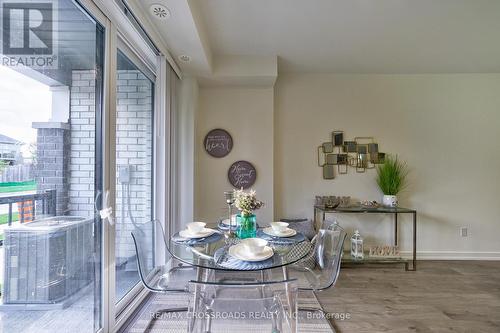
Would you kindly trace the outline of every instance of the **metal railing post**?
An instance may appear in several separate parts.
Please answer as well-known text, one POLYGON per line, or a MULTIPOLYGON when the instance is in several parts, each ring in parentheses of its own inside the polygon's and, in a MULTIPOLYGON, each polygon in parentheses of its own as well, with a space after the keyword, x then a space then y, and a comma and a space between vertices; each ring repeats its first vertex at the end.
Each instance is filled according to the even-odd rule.
POLYGON ((25 201, 21 201, 21 206, 20 211, 18 208, 18 210, 20 213, 20 222, 21 224, 24 223, 24 207, 25 201))
POLYGON ((42 208, 37 209, 43 214, 47 213, 55 216, 57 213, 57 192, 54 188, 43 192, 32 194, 25 194, 0 197, 0 205, 8 205, 8 226, 11 226, 14 218, 13 213, 13 204, 17 204, 19 215, 18 220, 22 223, 31 221, 35 219, 37 210, 36 207, 37 201, 41 201, 42 208))
POLYGON ((56 201, 57 197, 56 190, 54 189, 53 189, 49 191, 51 191, 52 196, 51 200, 52 204, 51 210, 54 216, 56 216, 57 212, 56 211, 56 201))
POLYGON ((10 201, 8 204, 9 209, 8 207, 8 226, 10 227, 12 224, 12 204, 10 201))

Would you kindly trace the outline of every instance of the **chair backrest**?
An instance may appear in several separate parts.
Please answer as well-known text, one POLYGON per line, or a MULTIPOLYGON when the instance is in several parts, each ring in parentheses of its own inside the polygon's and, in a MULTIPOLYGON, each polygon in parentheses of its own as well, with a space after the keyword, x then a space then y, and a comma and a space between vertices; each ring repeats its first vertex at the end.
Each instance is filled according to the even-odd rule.
POLYGON ((324 229, 331 229, 339 225, 338 221, 336 217, 331 217, 331 216, 327 219, 325 218, 321 223, 319 230, 324 229))
MULTIPOLYGON (((134 242, 136 254, 138 271, 141 281, 146 288, 152 291, 164 291, 158 289, 151 283, 153 278, 153 272, 156 266, 154 249, 156 244, 155 239, 157 234, 165 241, 163 230, 159 221, 154 220, 141 224, 137 225, 131 233, 134 242)), ((166 252, 168 257, 168 252, 166 252)))
POLYGON ((279 332, 283 333, 294 332, 297 326, 297 300, 298 290, 295 278, 289 280, 254 283, 228 283, 212 282, 190 281, 189 288, 191 295, 189 299, 189 318, 194 318, 189 323, 189 332, 198 332, 245 331, 245 328, 250 326, 256 330, 266 332, 279 332))
POLYGON ((316 236, 314 252, 316 263, 316 267, 319 273, 313 276, 315 281, 310 281, 314 289, 319 290, 328 288, 334 285, 337 281, 340 270, 341 259, 343 251, 344 242, 346 237, 346 233, 338 224, 334 224, 325 229, 320 229, 316 236))

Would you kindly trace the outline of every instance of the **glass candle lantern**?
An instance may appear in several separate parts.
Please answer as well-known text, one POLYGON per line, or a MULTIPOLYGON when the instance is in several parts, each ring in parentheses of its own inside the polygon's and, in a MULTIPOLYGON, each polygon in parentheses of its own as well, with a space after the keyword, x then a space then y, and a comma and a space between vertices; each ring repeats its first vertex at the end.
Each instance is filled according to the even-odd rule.
POLYGON ((352 258, 357 259, 363 259, 364 255, 363 250, 363 239, 360 234, 358 230, 357 229, 351 238, 351 254, 352 258))
POLYGON ((225 234, 227 238, 231 238, 235 236, 236 228, 235 217, 233 220, 232 207, 233 205, 235 200, 233 191, 225 191, 224 194, 226 202, 228 206, 229 227, 225 234))

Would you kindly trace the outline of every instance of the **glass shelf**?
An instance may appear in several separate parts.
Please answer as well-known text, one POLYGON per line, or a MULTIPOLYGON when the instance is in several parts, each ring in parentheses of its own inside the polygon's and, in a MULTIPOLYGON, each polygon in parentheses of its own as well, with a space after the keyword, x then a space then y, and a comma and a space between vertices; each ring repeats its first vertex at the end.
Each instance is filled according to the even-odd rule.
POLYGON ((405 265, 405 270, 408 270, 408 265, 410 260, 402 257, 379 257, 369 256, 368 253, 364 253, 364 258, 362 259, 353 258, 350 252, 344 252, 342 258, 342 264, 356 264, 354 265, 363 264, 395 264, 400 263, 405 265))
POLYGON ((415 212, 415 210, 402 207, 389 207, 385 206, 373 207, 357 206, 343 207, 329 208, 322 206, 317 206, 317 205, 313 208, 326 212, 350 213, 411 213, 415 212))
POLYGON ((345 256, 345 261, 355 263, 402 263, 405 265, 405 269, 408 270, 408 264, 410 260, 412 263, 412 271, 416 271, 417 253, 417 210, 401 207, 390 207, 384 206, 374 207, 370 207, 359 205, 345 207, 327 208, 329 207, 314 205, 314 225, 316 229, 319 229, 325 220, 326 214, 330 213, 351 214, 389 214, 393 215, 394 227, 394 235, 393 242, 396 247, 398 244, 398 214, 411 214, 413 219, 413 227, 412 234, 413 238, 412 247, 412 259, 379 257, 367 257, 362 260, 350 258, 350 254, 345 256), (319 222, 317 221, 317 212, 321 213, 321 218, 319 222))

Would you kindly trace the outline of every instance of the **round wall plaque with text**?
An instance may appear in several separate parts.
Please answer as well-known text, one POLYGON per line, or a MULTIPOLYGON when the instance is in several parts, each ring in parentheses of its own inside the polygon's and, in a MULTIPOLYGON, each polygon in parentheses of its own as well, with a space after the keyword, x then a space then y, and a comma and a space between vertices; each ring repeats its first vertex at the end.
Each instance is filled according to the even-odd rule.
POLYGON ((254 185, 256 178, 256 170, 254 166, 250 162, 241 160, 236 162, 231 165, 228 171, 228 179, 231 184, 234 188, 241 189, 241 188, 246 189, 254 185))
POLYGON ((204 143, 204 147, 207 153, 212 156, 217 158, 221 158, 229 154, 232 149, 233 145, 233 141, 231 136, 226 130, 222 129, 213 129, 205 136, 204 143))

